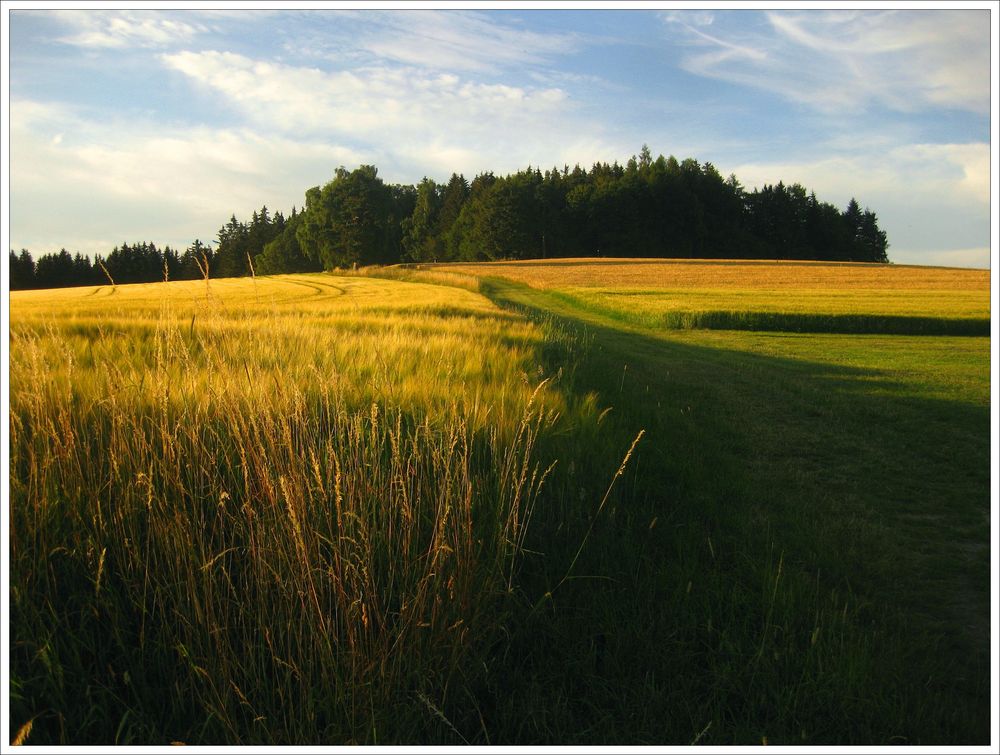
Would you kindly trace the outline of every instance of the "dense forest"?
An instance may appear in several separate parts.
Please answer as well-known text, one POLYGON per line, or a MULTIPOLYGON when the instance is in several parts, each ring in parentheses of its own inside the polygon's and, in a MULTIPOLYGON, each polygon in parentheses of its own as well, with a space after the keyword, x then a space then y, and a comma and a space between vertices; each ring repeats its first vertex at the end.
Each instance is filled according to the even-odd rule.
POLYGON ((531 167, 501 178, 488 171, 469 181, 456 173, 444 184, 425 178, 415 186, 383 183, 374 166, 364 165, 352 171, 339 167, 330 183, 307 190, 305 207, 286 216, 263 207, 246 222, 233 216, 218 232, 214 248, 197 240, 183 252, 146 242, 122 245, 95 259, 63 250, 34 259, 28 250, 10 251, 10 288, 19 289, 126 283, 308 271, 397 262, 462 261, 575 257, 747 258, 887 262, 887 240, 874 213, 852 199, 843 212, 798 184, 779 184, 747 192, 734 175, 724 179, 711 163, 651 156, 647 146, 625 164, 595 163, 589 171, 580 167, 543 170, 531 167))

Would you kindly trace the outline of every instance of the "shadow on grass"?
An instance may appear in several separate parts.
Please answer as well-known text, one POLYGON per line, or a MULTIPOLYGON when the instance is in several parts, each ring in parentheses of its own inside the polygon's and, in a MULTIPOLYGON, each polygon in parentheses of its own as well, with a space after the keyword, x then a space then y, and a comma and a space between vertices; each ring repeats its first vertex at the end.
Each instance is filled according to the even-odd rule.
POLYGON ((989 742, 989 409, 968 403, 913 396, 875 371, 708 347, 619 326, 596 313, 578 310, 559 298, 508 281, 484 280, 483 292, 497 303, 589 332, 590 347, 573 374, 576 393, 598 392, 601 406, 614 406, 593 449, 626 449, 640 427, 647 433, 606 510, 580 512, 621 458, 586 458, 588 445, 577 442, 574 470, 547 492, 548 515, 534 520, 530 546, 546 554, 524 564, 525 594, 543 596, 520 625, 491 679, 497 694, 486 718, 516 741, 597 743, 604 742, 702 744, 801 744, 980 743, 989 742), (593 531, 569 581, 560 571, 591 526, 593 531))

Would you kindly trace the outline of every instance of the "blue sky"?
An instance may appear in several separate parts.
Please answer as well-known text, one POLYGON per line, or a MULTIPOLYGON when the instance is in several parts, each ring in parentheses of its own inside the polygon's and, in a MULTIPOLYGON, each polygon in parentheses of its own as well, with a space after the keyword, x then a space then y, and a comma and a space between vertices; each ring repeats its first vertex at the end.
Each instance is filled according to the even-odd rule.
POLYGON ((65 248, 92 254, 126 241, 147 240, 183 248, 197 238, 210 242, 232 213, 244 219, 262 205, 284 212, 301 205, 307 188, 327 182, 339 165, 375 164, 386 181, 414 183, 424 176, 445 181, 453 171, 466 174, 626 160, 647 143, 653 153, 709 161, 747 186, 799 182, 842 209, 852 196, 878 214, 895 262, 988 267, 990 259, 990 14, 980 10, 785 9, 499 10, 39 10, 15 4, 9 16, 10 247, 41 253, 65 248))

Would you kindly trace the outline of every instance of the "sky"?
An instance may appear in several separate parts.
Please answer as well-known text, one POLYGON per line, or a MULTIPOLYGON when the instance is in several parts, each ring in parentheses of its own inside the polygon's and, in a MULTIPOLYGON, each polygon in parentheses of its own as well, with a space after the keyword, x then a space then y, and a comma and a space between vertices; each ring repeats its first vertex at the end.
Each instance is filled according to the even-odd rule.
POLYGON ((797 182, 843 210, 852 197, 876 213, 896 263, 990 267, 990 6, 964 10, 679 8, 645 6, 640 9, 403 9, 207 10, 43 9, 12 3, 9 9, 9 243, 14 250, 108 253, 116 244, 145 240, 183 250, 197 238, 209 244, 232 214, 245 221, 261 206, 287 213, 303 204, 306 189, 331 181, 337 166, 375 165, 386 182, 446 181, 452 172, 506 174, 532 165, 547 168, 629 160, 646 143, 653 154, 710 162, 748 187, 797 182))

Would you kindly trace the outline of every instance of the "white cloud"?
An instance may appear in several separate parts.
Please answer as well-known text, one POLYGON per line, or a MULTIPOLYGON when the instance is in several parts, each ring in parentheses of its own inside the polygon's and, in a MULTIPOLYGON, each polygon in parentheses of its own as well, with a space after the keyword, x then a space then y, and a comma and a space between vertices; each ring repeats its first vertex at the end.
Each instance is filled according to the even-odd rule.
POLYGON ((873 149, 801 162, 746 163, 727 167, 725 172, 733 171, 745 186, 752 188, 783 181, 787 184, 799 183, 815 191, 819 200, 829 202, 843 209, 852 196, 877 213, 880 225, 887 233, 890 244, 889 257, 895 261, 928 264, 961 264, 982 259, 981 240, 990 236, 990 146, 986 143, 964 144, 911 144, 883 150, 873 149))
POLYGON ((824 112, 858 110, 874 104, 905 112, 934 107, 947 107, 988 114, 990 106, 990 33, 988 10, 857 11, 818 11, 766 12, 767 27, 747 26, 731 33, 714 27, 710 36, 690 16, 673 12, 664 19, 674 29, 680 29, 691 48, 683 58, 683 66, 692 73, 767 90, 824 112))
POLYGON ((191 14, 178 11, 159 11, 155 12, 131 11, 63 10, 56 13, 58 19, 72 28, 74 31, 58 40, 67 44, 92 49, 113 49, 130 47, 149 48, 165 47, 189 41, 199 34, 208 30, 200 23, 191 23, 191 14))
POLYGON ((858 152, 848 155, 838 155, 800 163, 745 163, 732 168, 741 181, 749 187, 782 181, 788 184, 796 182, 816 189, 818 194, 822 190, 843 202, 854 194, 861 202, 865 194, 885 195, 894 193, 912 198, 931 199, 947 204, 972 204, 988 210, 990 195, 989 172, 989 143, 964 144, 911 144, 889 149, 858 152))
POLYGON ((967 144, 914 144, 890 150, 889 157, 903 167, 904 180, 927 177, 921 183, 922 190, 941 197, 944 192, 945 201, 951 197, 960 202, 970 201, 988 208, 990 200, 990 145, 986 143, 971 143, 967 144))
POLYGON ((456 75, 428 73, 419 69, 380 66, 328 72, 322 70, 254 60, 234 53, 210 51, 201 53, 185 52, 163 55, 166 64, 197 82, 221 93, 256 121, 290 131, 313 130, 340 130, 352 133, 367 133, 374 128, 395 130, 421 124, 442 126, 452 121, 455 114, 468 120, 489 116, 497 117, 514 106, 520 115, 557 110, 566 100, 566 94, 558 88, 529 89, 501 84, 487 84, 461 79, 456 75))
MULTIPOLYGON (((397 167, 407 168, 411 174, 428 173, 447 176, 453 170, 473 173, 488 169, 504 172, 551 159, 558 147, 574 149, 574 134, 587 134, 600 142, 599 129, 582 121, 579 112, 565 90, 555 87, 526 87, 484 82, 412 67, 378 66, 332 71, 255 60, 228 52, 185 52, 161 56, 167 65, 214 93, 220 94, 262 130, 282 133, 293 139, 303 137, 368 145, 377 156, 399 161, 397 167)), ((592 157, 581 149, 574 161, 592 157)))
POLYGON ((184 128, 145 123, 89 120, 64 107, 26 101, 11 102, 11 244, 45 252, 73 241, 75 251, 108 252, 108 237, 116 242, 145 239, 177 246, 188 245, 196 236, 208 241, 233 212, 240 218, 266 203, 272 210, 288 211, 293 203, 301 206, 306 188, 330 180, 337 165, 361 163, 363 156, 347 147, 259 134, 247 129, 184 128))

